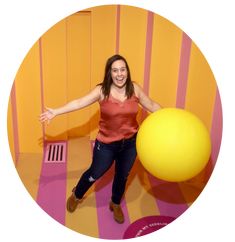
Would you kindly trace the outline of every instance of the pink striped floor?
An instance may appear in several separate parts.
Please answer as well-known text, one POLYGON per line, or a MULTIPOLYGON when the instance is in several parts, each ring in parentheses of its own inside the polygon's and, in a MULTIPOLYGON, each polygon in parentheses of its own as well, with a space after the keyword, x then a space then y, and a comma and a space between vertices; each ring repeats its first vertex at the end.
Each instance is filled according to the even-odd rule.
POLYGON ((20 176, 25 185, 29 186, 30 182, 34 183, 34 193, 37 194, 34 198, 40 207, 48 214, 61 224, 78 232, 93 237, 105 239, 122 239, 127 229, 140 220, 145 221, 147 217, 155 218, 165 217, 176 218, 186 211, 195 200, 202 190, 205 184, 201 183, 206 179, 194 179, 187 183, 170 183, 159 180, 147 173, 137 160, 127 187, 126 195, 121 204, 125 215, 125 222, 122 224, 117 224, 113 219, 113 214, 109 210, 108 205, 111 194, 111 187, 113 170, 112 168, 99 180, 95 184, 94 188, 87 196, 74 214, 69 214, 66 210, 66 198, 75 184, 71 185, 71 180, 76 181, 79 179, 78 172, 82 166, 80 173, 89 166, 90 160, 81 155, 76 147, 81 144, 87 147, 91 154, 92 148, 89 139, 83 138, 68 142, 67 152, 63 162, 45 162, 46 154, 44 157, 40 169, 34 175, 38 175, 38 186, 35 185, 35 178, 32 180, 32 175, 28 178, 27 166, 27 160, 22 161, 20 160, 17 168, 20 176), (71 145, 76 141, 76 145, 71 145), (85 230, 82 226, 86 226, 85 230), (68 156, 71 152, 73 154, 68 156))

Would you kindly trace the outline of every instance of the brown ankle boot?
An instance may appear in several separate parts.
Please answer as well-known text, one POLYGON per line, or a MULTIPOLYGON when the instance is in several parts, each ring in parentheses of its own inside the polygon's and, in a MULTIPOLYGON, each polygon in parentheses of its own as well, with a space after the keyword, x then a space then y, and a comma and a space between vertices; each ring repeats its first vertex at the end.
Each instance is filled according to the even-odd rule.
POLYGON ((122 211, 121 206, 118 204, 116 204, 111 201, 109 205, 110 210, 113 212, 113 216, 115 221, 121 224, 122 223, 124 222, 124 215, 122 211))
POLYGON ((81 199, 76 198, 75 193, 75 188, 73 188, 72 193, 72 195, 68 198, 67 203, 67 211, 71 213, 75 211, 78 205, 81 200, 81 199))

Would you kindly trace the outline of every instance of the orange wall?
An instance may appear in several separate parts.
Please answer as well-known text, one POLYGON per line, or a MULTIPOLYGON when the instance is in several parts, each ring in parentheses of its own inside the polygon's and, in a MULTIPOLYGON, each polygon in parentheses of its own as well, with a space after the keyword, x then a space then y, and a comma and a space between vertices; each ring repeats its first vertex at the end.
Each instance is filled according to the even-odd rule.
MULTIPOLYGON (((42 128, 38 121, 38 116, 41 111, 41 100, 40 79, 39 56, 39 46, 37 41, 31 49, 25 58, 16 76, 15 81, 15 96, 16 102, 13 104, 17 107, 16 110, 17 112, 13 116, 9 115, 8 118, 8 126, 9 134, 15 134, 14 130, 12 131, 10 130, 14 127, 13 123, 14 123, 13 117, 17 116, 18 137, 17 141, 19 148, 20 153, 42 153, 42 145, 41 141, 42 135, 42 128)), ((9 110, 12 109, 12 101, 9 104, 9 110)), ((15 139, 15 136, 9 139, 15 139)))
MULTIPOLYGON (((115 53, 116 43, 116 8, 115 4, 110 6, 102 6, 97 8, 93 8, 89 9, 91 12, 91 56, 90 74, 91 76, 91 86, 92 88, 96 85, 102 81, 104 73, 104 68, 107 58, 111 56, 115 53)), ((96 102, 96 104, 92 105, 90 111, 90 131, 91 131, 90 135, 91 139, 95 139, 98 129, 97 130, 99 115, 99 106, 96 102)))
POLYGON ((145 47, 146 42, 147 20, 147 11, 139 8, 135 8, 128 6, 124 6, 126 7, 121 7, 120 20, 120 54, 125 56, 127 60, 131 70, 131 75, 133 80, 143 86, 144 75, 145 47))
POLYGON ((150 79, 150 85, 149 94, 152 98, 160 103, 164 106, 174 106, 175 104, 178 82, 179 63, 182 37, 182 31, 170 22, 155 14, 154 19, 153 35, 152 52, 151 70, 150 79))
MULTIPOLYGON (((91 13, 79 13, 81 14, 76 14, 68 18, 66 23, 67 25, 67 78, 66 82, 67 88, 67 100, 71 100, 75 99, 80 96, 85 95, 91 88, 91 78, 90 74, 91 56, 91 13)), ((68 136, 84 136, 89 135, 90 131, 89 121, 90 117, 90 108, 87 108, 81 111, 71 113, 67 115, 68 120, 66 130, 68 130, 68 136)))
MULTIPOLYGON (((67 62, 66 59, 66 21, 62 20, 54 26, 46 33, 41 37, 41 42, 42 74, 43 90, 41 90, 43 93, 43 97, 45 105, 49 107, 55 107, 59 105, 63 105, 67 100, 67 87, 66 80, 67 76, 66 67, 67 62)), ((58 140, 62 140, 67 138, 67 116, 59 116, 57 119, 53 120, 53 125, 46 126, 46 139, 58 140)))
POLYGON ((213 111, 216 93, 216 88, 217 88, 215 80, 213 75, 207 62, 205 58, 199 50, 194 43, 192 45, 190 62, 188 80, 188 85, 186 99, 185 107, 193 112, 197 115, 202 119, 209 130, 210 130, 212 121, 213 111))
MULTIPOLYGON (((126 57, 131 69, 132 79, 144 86, 144 73, 148 19, 148 11, 142 9, 126 6, 120 6, 120 23, 117 22, 117 6, 111 5, 94 8, 74 14, 59 22, 44 34, 28 53, 17 74, 15 81, 18 130, 19 149, 20 153, 42 153, 42 146, 43 130, 38 120, 42 104, 49 107, 57 107, 86 93, 97 84, 102 81, 106 59, 115 53, 116 49, 117 37, 119 37, 119 53, 126 57), (117 36, 117 26, 121 27, 117 36)), ((152 37, 149 91, 150 96, 164 106, 174 106, 176 102, 181 49, 183 32, 169 21, 155 14, 154 19, 152 37)), ((211 126, 216 90, 216 83, 209 66, 204 57, 194 43, 192 43, 186 95, 185 107, 194 112, 203 119, 209 130, 211 126)), ((45 139, 52 140, 66 139, 70 137, 90 135, 91 140, 96 137, 99 116, 97 103, 89 108, 55 118, 49 126, 45 126, 45 139)), ((15 121, 9 111, 8 120, 10 147, 14 151, 12 125, 15 121)), ((9 101, 9 110, 13 104, 9 101)))

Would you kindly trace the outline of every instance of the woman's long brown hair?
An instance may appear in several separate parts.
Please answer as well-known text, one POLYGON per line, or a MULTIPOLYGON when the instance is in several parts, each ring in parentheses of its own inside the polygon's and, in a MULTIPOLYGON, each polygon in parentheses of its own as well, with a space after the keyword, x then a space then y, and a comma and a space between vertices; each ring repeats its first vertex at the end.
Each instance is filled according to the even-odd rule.
POLYGON ((134 86, 132 82, 131 77, 130 70, 128 64, 126 60, 123 56, 119 55, 116 54, 116 55, 111 56, 107 61, 106 63, 104 76, 103 81, 100 85, 101 85, 101 89, 104 96, 104 98, 108 98, 110 93, 110 89, 113 82, 111 74, 111 69, 112 65, 115 61, 120 60, 124 61, 127 69, 127 73, 126 88, 126 96, 127 98, 131 98, 134 93, 134 86))

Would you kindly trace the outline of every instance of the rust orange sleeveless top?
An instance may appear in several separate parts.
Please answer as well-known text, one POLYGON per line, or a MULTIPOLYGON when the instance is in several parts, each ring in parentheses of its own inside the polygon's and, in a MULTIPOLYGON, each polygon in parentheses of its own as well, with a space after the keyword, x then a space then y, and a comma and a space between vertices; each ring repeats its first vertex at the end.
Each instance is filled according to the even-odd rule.
POLYGON ((109 143, 120 140, 129 138, 133 136, 138 130, 139 125, 136 119, 137 114, 138 110, 138 105, 139 99, 134 95, 130 98, 122 102, 116 99, 110 94, 109 98, 103 100, 99 102, 100 106, 100 112, 99 131, 96 139, 104 143, 109 143))

